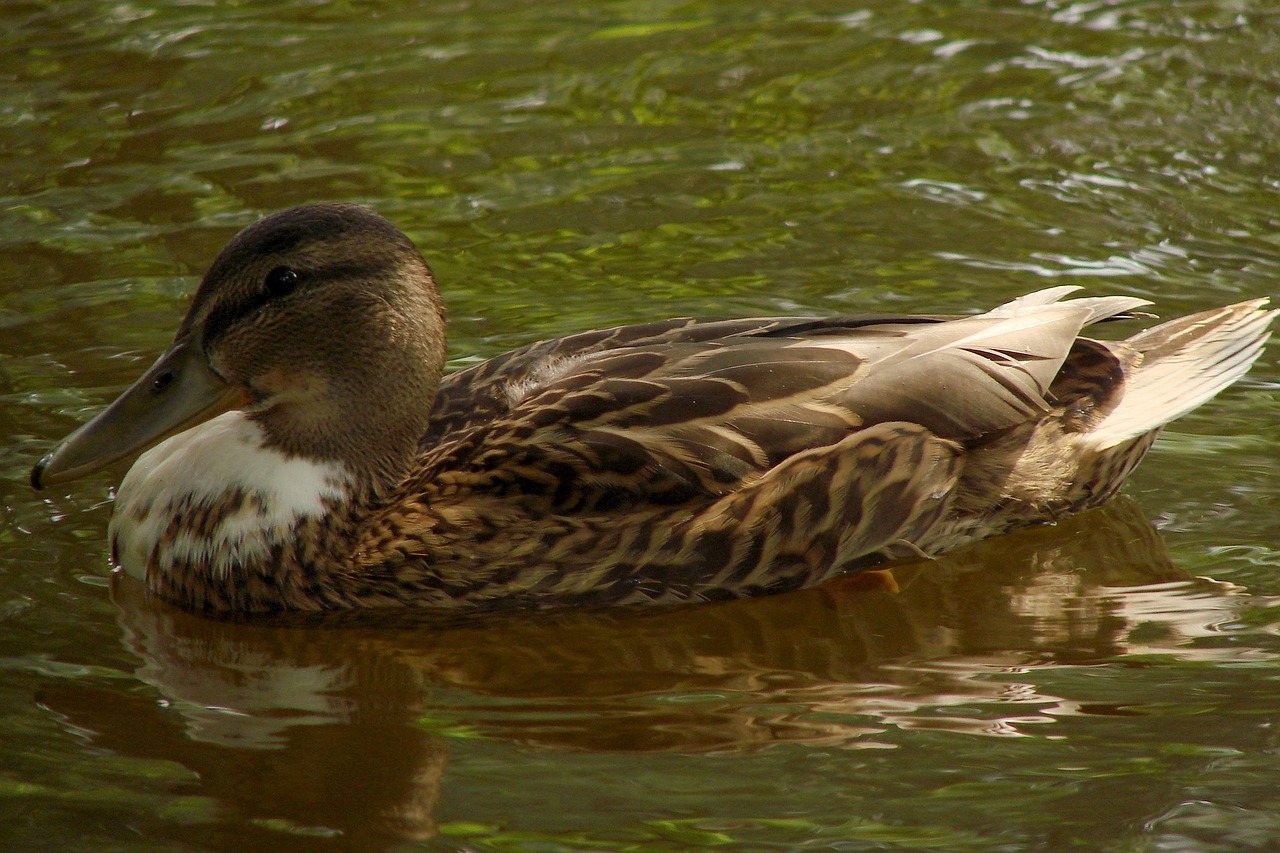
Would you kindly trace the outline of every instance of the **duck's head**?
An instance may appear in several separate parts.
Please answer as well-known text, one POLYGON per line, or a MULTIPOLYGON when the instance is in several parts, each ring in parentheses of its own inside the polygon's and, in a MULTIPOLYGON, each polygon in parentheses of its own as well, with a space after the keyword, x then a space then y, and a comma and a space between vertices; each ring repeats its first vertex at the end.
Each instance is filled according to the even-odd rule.
POLYGON ((291 456, 343 462, 354 475, 378 485, 399 479, 413 456, 438 387, 445 356, 444 314, 431 272, 413 243, 391 223, 364 207, 334 202, 299 206, 270 216, 241 231, 217 256, 203 280, 170 348, 106 410, 77 430, 37 464, 30 479, 36 488, 81 477, 232 409, 240 409, 261 428, 265 443, 291 456))

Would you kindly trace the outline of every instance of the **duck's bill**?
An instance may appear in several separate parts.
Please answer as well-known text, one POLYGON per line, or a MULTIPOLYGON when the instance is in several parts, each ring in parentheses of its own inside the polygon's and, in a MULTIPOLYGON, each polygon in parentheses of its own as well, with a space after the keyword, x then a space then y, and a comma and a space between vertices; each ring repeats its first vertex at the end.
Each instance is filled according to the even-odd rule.
POLYGON ((243 391, 227 383, 211 371, 201 348, 188 338, 176 342, 148 371, 105 410, 71 434, 35 465, 30 480, 35 489, 66 482, 85 476, 118 461, 137 455, 168 437, 246 403, 247 398, 243 391))

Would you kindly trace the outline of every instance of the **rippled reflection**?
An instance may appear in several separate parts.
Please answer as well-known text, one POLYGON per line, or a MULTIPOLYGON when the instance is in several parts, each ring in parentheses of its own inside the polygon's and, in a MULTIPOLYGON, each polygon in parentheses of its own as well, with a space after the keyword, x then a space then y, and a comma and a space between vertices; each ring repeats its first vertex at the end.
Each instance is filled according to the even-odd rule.
POLYGON ((451 750, 475 739, 580 751, 742 751, 789 743, 845 748, 893 747, 892 730, 932 729, 977 735, 1016 735, 1050 726, 1063 715, 1143 713, 1071 700, 1039 687, 1040 675, 1055 669, 1104 665, 1128 654, 1159 654, 1191 659, 1222 654, 1195 644, 1238 615, 1241 599, 1229 585, 1188 578, 1173 566, 1158 534, 1129 501, 1123 500, 1055 527, 1031 530, 930 563, 913 564, 772 598, 654 613, 576 612, 545 616, 514 615, 481 625, 373 621, 364 625, 325 622, 298 627, 220 622, 188 614, 150 599, 126 577, 114 583, 124 643, 141 661, 134 675, 150 689, 125 695, 63 686, 42 700, 95 743, 119 753, 178 762, 198 774, 198 791, 241 819, 369 841, 381 837, 430 837, 451 750))

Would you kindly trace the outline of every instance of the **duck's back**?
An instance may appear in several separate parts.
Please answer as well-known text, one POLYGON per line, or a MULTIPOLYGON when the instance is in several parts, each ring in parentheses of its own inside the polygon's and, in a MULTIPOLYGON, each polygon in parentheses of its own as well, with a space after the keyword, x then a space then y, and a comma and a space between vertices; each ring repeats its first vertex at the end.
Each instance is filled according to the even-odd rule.
MULTIPOLYGON (((422 446, 434 469, 494 469, 510 462, 555 482, 567 498, 566 479, 612 483, 642 499, 676 500, 675 494, 721 496, 798 453, 832 445, 859 430, 882 422, 920 425, 936 437, 968 446, 1051 412, 1057 404, 1050 390, 1073 348, 1082 325, 1115 316, 1145 303, 1125 297, 1055 302, 1059 289, 975 317, 864 315, 830 318, 770 318, 717 321, 677 320, 598 331, 537 343, 449 376, 443 381, 422 446)), ((1099 344, 1087 352, 1110 363, 1088 374, 1095 386, 1077 392, 1097 398, 1112 396, 1123 379, 1123 366, 1109 348, 1099 344)))

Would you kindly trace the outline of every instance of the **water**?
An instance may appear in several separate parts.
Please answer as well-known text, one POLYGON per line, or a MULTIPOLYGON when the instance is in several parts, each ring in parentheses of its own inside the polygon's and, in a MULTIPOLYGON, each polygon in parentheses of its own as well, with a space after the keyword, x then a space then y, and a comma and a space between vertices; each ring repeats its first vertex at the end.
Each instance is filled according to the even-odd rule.
POLYGON ((451 364, 458 366, 540 337, 660 315, 973 310, 1050 283, 1150 296, 1165 317, 1275 291, 1280 233, 1280 13, 1250 2, 644 2, 387 4, 6 3, 1 9, 0 383, 5 523, 0 528, 0 845, 17 850, 782 850, 1253 849, 1280 835, 1278 704, 1280 599, 1280 359, 1273 344, 1245 382, 1168 431, 1117 504, 1054 528, 1030 531, 894 575, 763 600, 657 614, 576 613, 475 625, 356 624, 297 627, 213 623, 153 603, 109 575, 104 546, 113 474, 37 497, 24 483, 32 461, 135 376, 166 343, 203 268, 234 231, 263 213, 309 199, 366 201, 406 229, 433 262, 451 314, 451 364))

